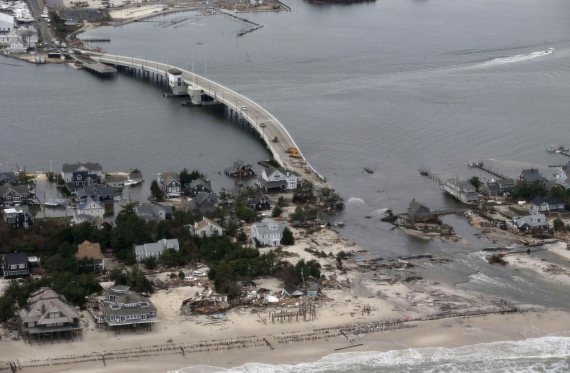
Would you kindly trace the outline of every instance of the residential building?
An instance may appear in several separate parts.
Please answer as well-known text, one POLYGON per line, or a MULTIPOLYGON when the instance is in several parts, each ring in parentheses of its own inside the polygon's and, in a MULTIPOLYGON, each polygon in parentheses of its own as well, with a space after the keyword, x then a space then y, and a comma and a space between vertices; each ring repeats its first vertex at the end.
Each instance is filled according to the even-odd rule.
POLYGON ((27 206, 21 206, 17 207, 13 207, 4 209, 4 219, 5 223, 15 228, 25 227, 26 228, 32 226, 34 223, 34 217, 27 206))
POLYGON ((49 333, 50 340, 59 339, 63 336, 64 338, 73 340, 73 336, 81 334, 82 327, 79 321, 80 317, 75 308, 66 302, 64 298, 60 296, 50 288, 44 287, 31 294, 26 306, 18 311, 23 336, 31 343, 32 338, 36 337, 40 338, 40 333, 45 339, 45 335, 49 333))
POLYGON ((536 214, 532 215, 515 217, 510 221, 511 226, 515 229, 521 231, 529 232, 534 229, 547 230, 549 229, 549 225, 544 214, 536 214))
POLYGON ((3 13, 0 13, 0 33, 3 34, 9 32, 9 31, 14 29, 14 16, 3 13))
POLYGON ((261 244, 271 246, 279 246, 283 235, 283 230, 289 225, 285 222, 280 222, 272 219, 266 218, 260 222, 256 223, 251 226, 251 231, 250 235, 252 243, 256 243, 254 239, 257 239, 261 244))
POLYGON ((190 226, 190 233, 194 236, 206 236, 204 237, 221 236, 223 233, 223 228, 217 223, 205 217, 199 222, 197 222, 192 226, 190 226))
POLYGON ((93 219, 95 220, 99 219, 103 217, 105 212, 105 206, 100 202, 93 198, 89 196, 82 200, 78 205, 76 211, 76 215, 79 217, 83 215, 88 216, 89 220, 93 219))
POLYGON ((157 258, 167 249, 173 249, 179 252, 179 243, 177 239, 163 239, 155 243, 147 243, 142 245, 138 245, 134 247, 137 262, 138 261, 153 256, 157 258))
POLYGON ((483 195, 491 197, 495 197, 500 195, 500 187, 498 183, 497 182, 493 180, 494 181, 484 181, 482 184, 481 190, 483 195))
POLYGON ((196 196, 200 193, 213 193, 213 189, 210 181, 206 181, 202 179, 196 179, 189 184, 185 186, 185 187, 189 189, 192 196, 196 196))
POLYGON ((173 218, 173 211, 171 206, 165 205, 146 205, 142 206, 135 206, 135 212, 139 217, 143 218, 148 221, 153 220, 169 220, 173 218))
POLYGON ((541 183, 546 180, 540 173, 537 169, 532 168, 530 169, 523 169, 519 175, 519 182, 523 182, 527 184, 533 183, 533 182, 537 181, 541 183))
POLYGON ((441 187, 444 191, 458 200, 464 203, 472 203, 477 202, 479 195, 473 185, 467 181, 460 180, 456 179, 449 179, 444 182, 441 187))
POLYGON ((248 205, 250 209, 257 211, 271 210, 273 207, 269 201, 266 196, 260 195, 258 195, 248 201, 248 205))
POLYGON ((80 171, 86 172, 89 174, 95 174, 100 182, 104 182, 104 176, 103 172, 102 167, 99 163, 93 163, 89 162, 85 163, 80 163, 78 162, 74 164, 64 164, 62 167, 61 175, 65 183, 72 182, 74 181, 73 177, 73 173, 80 171))
POLYGON ((164 172, 158 175, 158 183, 159 187, 163 190, 167 197, 171 198, 174 197, 180 197, 182 191, 180 177, 178 173, 174 172, 164 172))
POLYGON ((142 173, 138 172, 136 173, 130 173, 128 176, 128 181, 130 182, 137 183, 141 183, 144 181, 143 178, 142 173))
POLYGON ((287 296, 288 297, 298 297, 304 295, 304 293, 296 287, 290 283, 285 285, 281 292, 281 296, 283 297, 287 296))
POLYGON ((500 189, 503 194, 510 193, 515 189, 516 185, 515 180, 513 179, 499 179, 496 181, 500 189))
POLYGON ((95 201, 101 204, 114 204, 114 188, 110 186, 100 185, 93 184, 85 186, 77 190, 77 195, 79 199, 80 203, 85 203, 90 199, 95 201))
POLYGON ((431 212, 429 208, 413 199, 410 203, 407 212, 407 214, 410 220, 415 222, 420 221, 428 220, 437 216, 431 212))
POLYGON ((218 205, 218 199, 217 194, 213 193, 199 192, 192 201, 191 205, 191 209, 194 211, 211 212, 215 211, 215 210, 218 205))
POLYGON ((552 217, 565 218, 569 216, 570 212, 565 209, 565 203, 555 198, 547 198, 537 197, 531 201, 531 206, 528 212, 532 215, 540 213, 543 214, 547 217, 552 217))
POLYGON ((79 260, 87 258, 93 262, 87 265, 94 271, 101 271, 105 269, 105 264, 104 257, 101 251, 100 244, 98 243, 92 243, 86 240, 82 243, 78 245, 78 250, 74 256, 79 260))
POLYGON ((30 194, 28 186, 22 185, 13 185, 9 183, 0 186, 0 206, 10 206, 19 205, 23 202, 29 199, 30 194))
POLYGON ((255 176, 255 173, 251 164, 246 163, 242 160, 241 159, 234 162, 233 163, 232 167, 226 168, 224 172, 229 176, 234 177, 244 177, 255 176))
POLYGON ((317 283, 312 283, 307 289, 306 295, 311 298, 313 299, 317 299, 321 290, 323 287, 317 283))
POLYGON ((3 184, 9 183, 7 184, 17 185, 19 184, 18 179, 14 172, 0 172, 0 186, 5 185, 3 184))
POLYGON ((569 180, 570 174, 570 162, 567 162, 569 163, 559 168, 557 172, 553 175, 556 180, 563 188, 564 189, 570 189, 570 178, 569 180))
POLYGON ((18 276, 25 276, 29 275, 29 265, 28 258, 26 254, 21 252, 10 253, 4 254, 3 261, 3 272, 5 277, 18 276))
POLYGON ((135 326, 139 324, 145 324, 149 327, 154 323, 158 322, 157 313, 157 309, 149 299, 139 295, 134 292, 129 290, 129 287, 119 285, 110 288, 104 292, 104 299, 99 301, 101 314, 101 318, 109 327, 130 326, 135 326))
POLYGON ((261 175, 258 179, 257 183, 259 186, 267 191, 272 190, 290 190, 295 189, 301 184, 302 180, 301 175, 296 172, 286 170, 282 167, 276 168, 270 168, 264 169, 261 175))
POLYGON ((128 174, 106 174, 106 184, 115 188, 120 188, 125 186, 137 184, 143 182, 143 178, 141 173, 132 173, 128 174))

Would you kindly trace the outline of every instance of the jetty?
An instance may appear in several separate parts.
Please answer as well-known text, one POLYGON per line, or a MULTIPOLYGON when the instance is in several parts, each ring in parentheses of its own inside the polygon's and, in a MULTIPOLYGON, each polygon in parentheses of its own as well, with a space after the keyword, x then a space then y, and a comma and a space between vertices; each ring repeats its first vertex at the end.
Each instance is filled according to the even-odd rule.
POLYGON ((187 70, 166 63, 128 56, 124 56, 81 50, 80 52, 93 60, 105 65, 114 70, 129 70, 137 76, 143 78, 154 79, 166 84, 170 81, 173 94, 165 94, 165 97, 172 97, 190 95, 192 106, 215 105, 223 105, 228 108, 230 115, 247 122, 259 135, 266 144, 276 162, 286 169, 297 172, 306 180, 319 184, 326 182, 326 178, 319 174, 306 160, 297 144, 284 126, 265 108, 247 97, 227 87, 187 70), (287 151, 290 147, 297 149, 300 158, 291 158, 287 151))

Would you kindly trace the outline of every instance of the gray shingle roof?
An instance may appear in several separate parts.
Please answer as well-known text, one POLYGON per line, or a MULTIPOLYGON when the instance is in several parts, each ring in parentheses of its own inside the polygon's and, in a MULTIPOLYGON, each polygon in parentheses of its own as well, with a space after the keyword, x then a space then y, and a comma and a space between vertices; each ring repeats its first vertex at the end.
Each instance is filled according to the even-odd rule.
POLYGON ((102 171, 102 166, 98 163, 93 163, 89 162, 83 163, 78 162, 74 164, 64 164, 62 167, 62 171, 65 172, 71 172, 76 171, 79 167, 83 166, 89 170, 92 171, 102 171))
POLYGON ((5 196, 12 191, 13 191, 20 195, 25 194, 23 193, 29 194, 29 190, 27 186, 23 185, 16 185, 6 184, 2 186, 0 186, 0 196, 3 197, 5 196))
POLYGON ((140 245, 135 246, 135 253, 138 260, 151 256, 157 257, 168 248, 172 248, 178 251, 180 246, 177 239, 163 239, 155 243, 148 243, 140 245))
POLYGON ((549 205, 561 205, 559 204, 565 205, 563 204, 565 203, 560 200, 555 198, 547 198, 537 197, 531 201, 531 204, 534 205, 538 206, 544 204, 542 203, 546 203, 549 205))
POLYGON ((196 179, 189 184, 189 188, 191 188, 191 189, 199 185, 201 185, 209 189, 210 190, 212 190, 212 187, 210 182, 202 179, 196 179))
POLYGON ((17 264, 28 263, 28 258, 26 254, 21 252, 17 252, 13 253, 8 253, 4 255, 4 265, 7 266, 17 264))
POLYGON ((527 182, 531 182, 542 179, 542 176, 538 170, 533 168, 531 169, 523 169, 521 172, 522 175, 527 182))
POLYGON ((80 198, 88 196, 114 196, 114 188, 110 186, 91 184, 93 185, 82 186, 78 191, 78 197, 80 198))
POLYGON ((262 187, 264 187, 270 189, 282 187, 286 187, 287 185, 288 184, 286 180, 272 181, 268 181, 264 179, 261 177, 259 177, 258 180, 262 187))
POLYGON ((18 180, 14 172, 0 172, 0 181, 5 179, 10 180, 13 182, 18 182, 18 180))
POLYGON ((259 234, 278 234, 282 233, 285 228, 288 227, 288 223, 274 220, 272 219, 266 218, 259 222, 254 224, 259 234), (277 229, 270 229, 269 226, 277 226, 277 229))
POLYGON ((162 175, 162 178, 165 185, 169 185, 172 181, 175 181, 180 182, 180 178, 179 173, 173 172, 164 172, 160 175, 162 175))
POLYGON ((207 201, 208 198, 213 199, 211 200, 215 203, 218 203, 218 198, 216 194, 214 193, 210 193, 200 192, 202 193, 198 193, 195 198, 195 203, 198 205, 200 205, 207 201))

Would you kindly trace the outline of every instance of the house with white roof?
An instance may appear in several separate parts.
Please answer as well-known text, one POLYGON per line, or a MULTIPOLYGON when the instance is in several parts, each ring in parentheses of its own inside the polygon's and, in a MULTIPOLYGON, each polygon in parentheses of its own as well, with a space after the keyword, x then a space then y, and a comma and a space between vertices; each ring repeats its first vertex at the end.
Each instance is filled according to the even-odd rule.
POLYGON ((271 246, 276 246, 280 245, 281 240, 283 236, 283 230, 289 225, 285 222, 280 222, 269 218, 265 218, 260 222, 256 223, 251 226, 251 231, 250 235, 252 243, 255 243, 256 238, 261 244, 271 246))
POLYGON ((103 217, 105 213, 105 207, 103 203, 96 200, 89 196, 85 200, 85 201, 78 204, 77 208, 74 212, 74 216, 73 221, 76 224, 81 223, 85 221, 91 220, 95 220, 99 219, 103 217))
POLYGON ((290 190, 295 189, 301 184, 302 180, 301 175, 296 172, 287 170, 281 167, 277 168, 270 167, 263 170, 261 174, 258 178, 257 184, 266 191, 271 190, 290 190))

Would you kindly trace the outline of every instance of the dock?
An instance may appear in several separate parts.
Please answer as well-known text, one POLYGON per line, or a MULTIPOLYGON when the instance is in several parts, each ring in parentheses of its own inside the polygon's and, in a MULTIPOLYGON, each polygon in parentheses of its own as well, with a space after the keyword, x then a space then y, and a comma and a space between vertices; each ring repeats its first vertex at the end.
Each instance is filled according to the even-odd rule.
POLYGON ((73 59, 82 63, 83 68, 103 78, 110 78, 115 77, 117 73, 117 69, 85 56, 71 55, 73 59))
POLYGON ((486 167, 482 162, 472 162, 474 163, 469 163, 468 166, 470 168, 478 168, 487 172, 501 179, 509 179, 509 177, 505 175, 500 173, 498 169, 496 170, 491 169, 490 167, 486 167))

